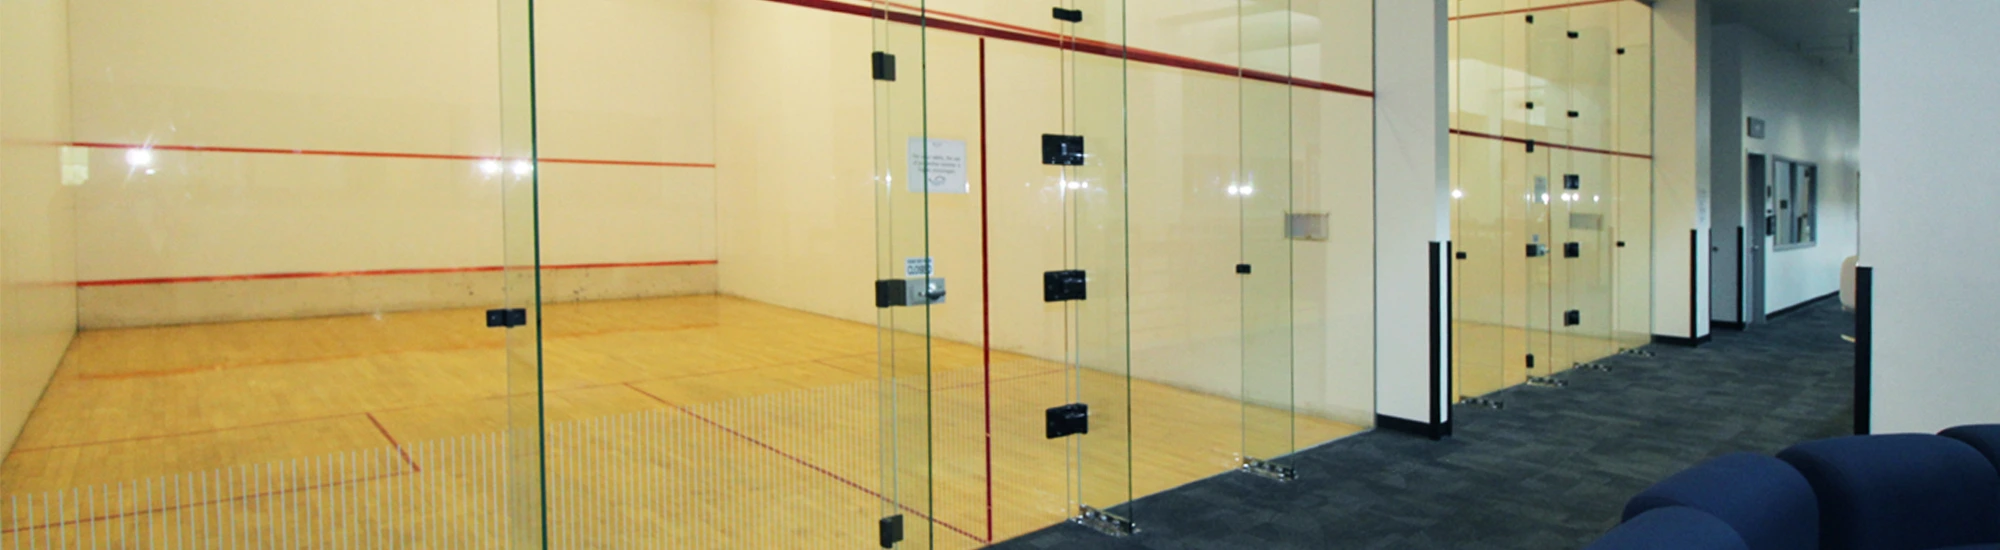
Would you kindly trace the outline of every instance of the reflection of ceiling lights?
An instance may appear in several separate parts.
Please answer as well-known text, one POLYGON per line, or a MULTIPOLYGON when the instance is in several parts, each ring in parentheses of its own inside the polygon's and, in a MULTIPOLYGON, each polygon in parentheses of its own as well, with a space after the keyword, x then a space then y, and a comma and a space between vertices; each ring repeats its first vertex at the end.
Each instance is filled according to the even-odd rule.
POLYGON ((479 162, 479 168, 482 173, 488 176, 498 175, 502 169, 501 163, 498 160, 489 159, 479 162))
POLYGON ((149 166, 153 163, 154 157, 150 149, 141 148, 127 149, 125 157, 129 165, 136 168, 149 166))
POLYGON ((511 168, 515 176, 525 176, 533 172, 533 165, 526 161, 516 161, 511 168))

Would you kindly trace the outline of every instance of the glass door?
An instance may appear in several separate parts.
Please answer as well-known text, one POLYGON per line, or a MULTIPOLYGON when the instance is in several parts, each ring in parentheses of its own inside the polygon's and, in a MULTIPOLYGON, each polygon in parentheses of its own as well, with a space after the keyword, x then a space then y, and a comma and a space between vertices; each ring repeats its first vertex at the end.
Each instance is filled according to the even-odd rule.
POLYGON ((1129 256, 1127 220, 1125 1, 1064 0, 1065 19, 1056 25, 1065 47, 1061 51, 1062 137, 1080 147, 1056 146, 1060 168, 1069 245, 1063 269, 1081 277, 1088 296, 1063 301, 1069 332, 1067 386, 1068 403, 1087 406, 1088 431, 1070 436, 1071 488, 1080 523, 1114 534, 1130 534, 1135 527, 1132 510, 1120 507, 1133 499, 1132 406, 1128 276, 1129 256))
POLYGON ((1280 479, 1291 479, 1293 470, 1280 462, 1296 449, 1293 346, 1293 241, 1288 237, 1287 218, 1292 211, 1292 110, 1291 1, 1257 3, 1257 9, 1283 14, 1281 23, 1238 16, 1242 75, 1237 80, 1241 108, 1238 151, 1239 165, 1235 196, 1239 209, 1240 260, 1235 269, 1240 281, 1241 330, 1242 438, 1241 459, 1247 471, 1280 479))
POLYGON ((948 154, 946 142, 932 139, 929 123, 929 47, 927 2, 920 0, 906 7, 877 1, 872 27, 875 230, 876 327, 880 481, 878 510, 882 547, 921 549, 960 546, 949 542, 954 534, 939 528, 934 507, 937 467, 932 445, 937 427, 934 409, 932 315, 949 299, 945 265, 934 260, 931 235, 933 193, 955 184, 950 169, 935 161, 948 154))

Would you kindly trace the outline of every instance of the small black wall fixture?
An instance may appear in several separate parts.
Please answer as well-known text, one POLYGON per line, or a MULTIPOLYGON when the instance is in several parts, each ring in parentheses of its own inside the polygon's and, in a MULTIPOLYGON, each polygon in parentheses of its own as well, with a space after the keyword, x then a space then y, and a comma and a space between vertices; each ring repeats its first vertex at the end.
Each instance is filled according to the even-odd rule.
POLYGON ((1872 430, 1872 293, 1873 267, 1857 267, 1855 275, 1855 312, 1855 347, 1853 432, 1858 435, 1870 434, 1872 430))

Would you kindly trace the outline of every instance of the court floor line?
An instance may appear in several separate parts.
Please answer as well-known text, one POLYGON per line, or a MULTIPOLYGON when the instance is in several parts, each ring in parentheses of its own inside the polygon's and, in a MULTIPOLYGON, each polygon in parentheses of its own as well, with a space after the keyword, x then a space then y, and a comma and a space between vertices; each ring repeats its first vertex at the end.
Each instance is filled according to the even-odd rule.
POLYGON ((384 425, 376 418, 372 412, 367 412, 363 414, 387 441, 398 453, 406 464, 415 472, 421 472, 422 468, 413 460, 404 448, 384 425))
POLYGON ((102 515, 89 518, 84 518, 26 526, 11 527, 0 531, 0 534, 8 534, 92 523, 214 505, 301 492, 312 491, 340 486, 374 481, 415 474, 411 471, 402 471, 343 481, 335 482, 220 498, 203 501, 102 515))
MULTIPOLYGON (((236 426, 162 434, 14 449, 10 453, 40 452, 63 449, 211 434, 239 430, 278 426, 309 422, 342 419, 373 413, 397 412, 430 407, 456 405, 507 398, 533 396, 533 391, 489 395, 456 401, 448 401, 335 414, 236 426)), ((623 384, 677 380, 726 374, 738 374, 752 371, 817 363, 825 359, 838 359, 875 354, 870 352, 836 356, 805 361, 667 376, 634 380, 604 383, 548 390, 549 393, 563 393, 611 387, 623 384)))
MULTIPOLYGON (((682 407, 633 385, 628 382, 625 386, 669 408, 687 415, 701 422, 777 455, 785 459, 878 499, 891 500, 879 492, 829 470, 719 422, 682 407)), ((985 545, 990 542, 970 532, 942 520, 934 518, 920 511, 898 502, 897 506, 901 509, 985 545)))

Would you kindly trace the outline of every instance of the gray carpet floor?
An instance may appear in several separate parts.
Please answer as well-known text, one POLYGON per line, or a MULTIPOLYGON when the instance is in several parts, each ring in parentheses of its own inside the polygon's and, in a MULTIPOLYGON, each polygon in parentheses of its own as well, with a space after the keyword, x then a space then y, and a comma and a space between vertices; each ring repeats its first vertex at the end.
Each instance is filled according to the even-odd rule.
POLYGON ((1772 453, 1799 441, 1846 435, 1850 430, 1853 347, 1839 338, 1851 328, 1852 317, 1829 299, 1745 332, 1717 330, 1713 342, 1696 349, 1651 345, 1654 357, 1623 355, 1602 360, 1612 371, 1572 371, 1558 377, 1570 382, 1567 388, 1515 387, 1493 395, 1505 408, 1455 407, 1455 437, 1441 442, 1387 431, 1371 431, 1301 452, 1290 459, 1301 479, 1284 484, 1241 473, 1225 474, 1142 499, 1114 510, 1135 519, 1141 533, 1117 540, 1074 524, 1058 525, 996 545, 1000 549, 1089 548, 1093 549, 1296 548, 1417 549, 1566 549, 1583 547, 1617 522, 1624 501, 1653 482, 1704 459, 1736 451, 1772 453))

